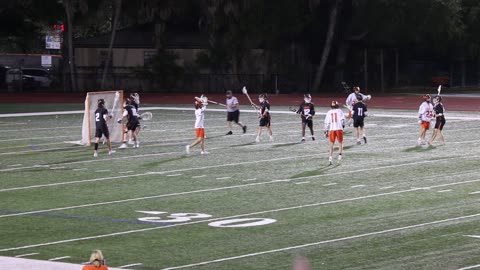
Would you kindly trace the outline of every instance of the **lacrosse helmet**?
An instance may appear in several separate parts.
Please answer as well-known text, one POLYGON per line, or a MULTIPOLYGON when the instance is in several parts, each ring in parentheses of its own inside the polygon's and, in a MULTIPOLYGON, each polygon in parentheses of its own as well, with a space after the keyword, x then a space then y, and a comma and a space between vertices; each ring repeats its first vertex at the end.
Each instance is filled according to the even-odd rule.
POLYGON ((356 99, 359 101, 362 101, 363 100, 363 96, 361 94, 357 93, 356 95, 356 99))
POLYGON ((431 102, 431 96, 428 94, 424 94, 422 97, 424 101, 429 102, 431 102))
POLYGON ((434 98, 434 102, 437 104, 442 102, 442 97, 438 95, 434 98))
POLYGON ((231 98, 232 96, 233 95, 231 90, 227 90, 226 92, 226 96, 227 98, 231 98))
POLYGON ((352 89, 353 91, 357 93, 360 92, 360 87, 358 86, 354 86, 352 89))
POLYGON ((131 93, 130 95, 130 99, 134 101, 135 103, 140 104, 140 97, 138 93, 131 93))
POLYGON ((98 107, 104 107, 105 105, 105 100, 103 99, 99 99, 97 102, 98 107))
POLYGON ((267 94, 260 94, 258 97, 260 103, 264 102, 267 98, 267 94))
POLYGON ((339 107, 339 103, 336 101, 332 101, 331 104, 331 108, 334 109, 338 109, 339 107))
POLYGON ((312 100, 311 94, 307 93, 308 94, 304 94, 304 101, 307 103, 311 103, 311 98, 312 100))

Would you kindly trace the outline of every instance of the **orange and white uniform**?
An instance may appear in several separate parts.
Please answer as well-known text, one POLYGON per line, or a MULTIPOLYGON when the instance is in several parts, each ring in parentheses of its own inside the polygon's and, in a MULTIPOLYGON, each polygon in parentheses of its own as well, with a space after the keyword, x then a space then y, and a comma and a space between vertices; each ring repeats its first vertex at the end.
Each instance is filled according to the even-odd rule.
POLYGON ((337 141, 341 143, 343 142, 343 128, 345 121, 345 116, 342 110, 340 109, 332 109, 327 112, 324 123, 325 125, 325 130, 329 130, 329 136, 330 142, 334 143, 336 139, 337 141))
POLYGON ((419 119, 421 124, 424 129, 429 129, 431 120, 433 119, 433 105, 429 102, 425 101, 420 105, 419 110, 419 119))
POLYGON ((94 265, 88 264, 90 265, 86 265, 81 269, 84 270, 108 270, 108 267, 105 265, 101 265, 98 267, 97 267, 94 265))
POLYGON ((206 106, 203 106, 195 110, 195 115, 196 119, 195 124, 196 137, 199 138, 205 138, 204 123, 204 111, 205 113, 206 106))

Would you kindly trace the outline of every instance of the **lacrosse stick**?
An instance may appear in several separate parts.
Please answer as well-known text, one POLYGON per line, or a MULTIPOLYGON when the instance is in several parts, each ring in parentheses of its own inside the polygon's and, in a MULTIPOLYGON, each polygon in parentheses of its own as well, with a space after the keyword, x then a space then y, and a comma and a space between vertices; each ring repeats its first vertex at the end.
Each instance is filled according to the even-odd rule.
POLYGON ((442 85, 439 85, 437 91, 439 97, 441 93, 441 91, 442 85))
POLYGON ((150 112, 145 112, 140 115, 140 116, 142 120, 148 121, 152 120, 153 116, 154 115, 150 112))
POLYGON ((118 102, 120 97, 120 93, 117 91, 115 94, 115 96, 111 112, 110 113, 111 118, 112 118, 116 107, 117 102, 118 102))
POLYGON ((290 111, 297 113, 297 107, 295 106, 289 106, 288 109, 290 111))
POLYGON ((226 107, 228 106, 222 103, 211 100, 208 100, 209 103, 215 104, 221 106, 226 107))
POLYGON ((260 117, 261 115, 261 114, 258 109, 258 106, 254 103, 253 102, 249 95, 247 90, 245 86, 242 89, 242 93, 246 95, 251 104, 251 105, 255 110, 260 117))

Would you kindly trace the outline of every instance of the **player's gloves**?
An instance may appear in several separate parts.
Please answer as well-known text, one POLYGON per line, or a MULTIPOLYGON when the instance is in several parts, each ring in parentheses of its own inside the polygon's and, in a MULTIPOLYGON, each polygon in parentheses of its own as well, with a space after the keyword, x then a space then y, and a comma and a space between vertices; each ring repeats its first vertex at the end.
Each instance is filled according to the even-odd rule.
POLYGON ((117 120, 117 123, 121 124, 122 120, 122 118, 121 118, 117 120))
POLYGON ((305 116, 305 119, 309 120, 310 118, 311 120, 312 116, 313 115, 309 114, 305 116))
POLYGON ((329 134, 329 132, 330 131, 326 130, 324 132, 325 137, 328 138, 329 134))
POLYGON ((108 116, 110 119, 113 118, 113 114, 111 112, 108 116))

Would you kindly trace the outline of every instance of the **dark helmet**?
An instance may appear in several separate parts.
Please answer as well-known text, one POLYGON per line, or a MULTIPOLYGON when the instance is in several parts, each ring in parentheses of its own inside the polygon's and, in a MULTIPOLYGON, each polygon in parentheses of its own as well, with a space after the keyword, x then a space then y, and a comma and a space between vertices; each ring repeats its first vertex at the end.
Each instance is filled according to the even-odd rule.
POLYGON ((356 94, 356 98, 358 101, 362 101, 363 100, 363 96, 360 94, 356 94))
POLYGON ((435 100, 436 103, 438 103, 442 102, 442 97, 438 95, 437 95, 434 100, 435 100))
POLYGON ((360 92, 360 87, 359 86, 355 86, 351 89, 355 92, 360 92))
POLYGON ((98 107, 104 107, 105 105, 105 100, 103 99, 99 99, 97 102, 98 107))
POLYGON ((339 107, 339 103, 336 101, 332 101, 331 104, 331 108, 334 109, 338 109, 339 107))
POLYGON ((312 98, 311 94, 307 93, 308 94, 304 94, 304 101, 308 103, 310 103, 312 98))
POLYGON ((233 95, 231 90, 227 90, 226 93, 227 96, 232 96, 233 95))

